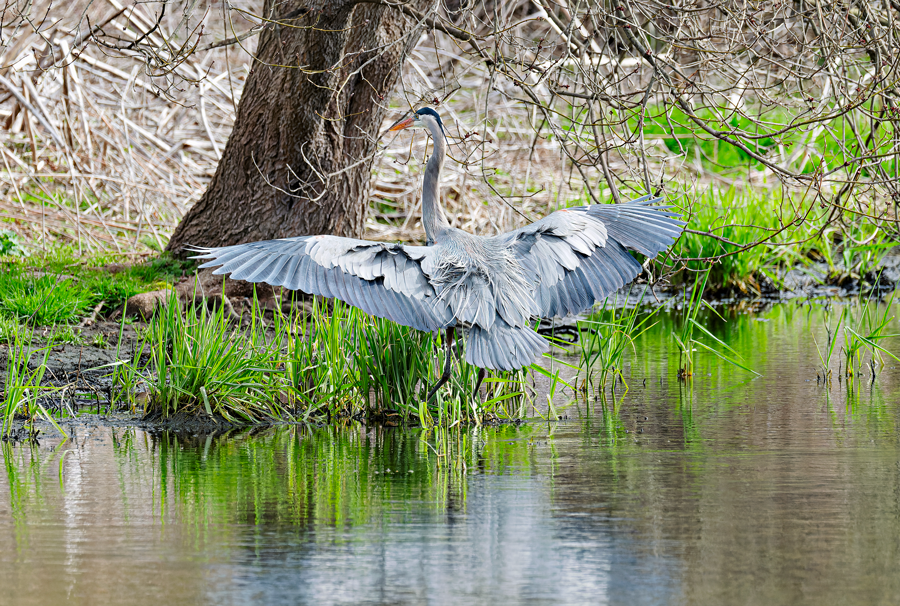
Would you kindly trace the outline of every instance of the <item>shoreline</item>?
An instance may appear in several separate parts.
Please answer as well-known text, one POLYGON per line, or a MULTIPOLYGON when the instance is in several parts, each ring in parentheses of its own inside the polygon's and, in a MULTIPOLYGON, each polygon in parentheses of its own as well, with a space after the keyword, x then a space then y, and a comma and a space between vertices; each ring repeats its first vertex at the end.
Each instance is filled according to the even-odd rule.
MULTIPOLYGON (((119 393, 114 399, 110 366, 119 360, 132 358, 134 349, 140 341, 140 334, 148 323, 136 323, 124 326, 119 322, 100 321, 84 328, 82 334, 88 336, 103 335, 109 344, 105 346, 62 344, 51 346, 47 358, 44 384, 59 391, 41 400, 44 407, 50 410, 63 429, 74 425, 134 427, 147 431, 170 431, 183 434, 216 435, 238 430, 297 424, 329 425, 344 420, 391 427, 408 425, 412 419, 403 417, 404 413, 390 409, 369 414, 359 412, 333 418, 330 413, 306 422, 289 419, 240 424, 231 422, 220 416, 211 418, 202 409, 198 415, 190 409, 162 419, 160 414, 137 412, 147 402, 148 390, 132 392, 129 405, 119 393), (122 341, 114 345, 113 333, 117 339, 121 329, 122 341)), ((753 313, 758 313, 776 305, 802 300, 852 304, 857 299, 838 287, 820 285, 808 291, 780 291, 761 297, 731 297, 713 300, 710 304, 717 307, 735 305, 753 313)), ((8 434, 0 434, 0 440, 13 442, 28 441, 31 437, 26 427, 31 421, 15 418, 8 434)), ((641 303, 642 307, 674 310, 683 299, 676 294, 670 294, 657 302, 652 300, 641 303)), ((56 433, 55 428, 37 413, 33 422, 38 431, 38 440, 56 433)), ((10 345, 0 345, 0 370, 6 375, 10 345)), ((888 288, 872 294, 882 302, 894 289, 888 288)), ((622 301, 622 307, 635 306, 639 300, 633 295, 629 300, 622 301)), ((43 362, 31 359, 28 368, 35 369, 43 362)), ((495 418, 487 421, 492 424, 508 422, 495 418)), ((557 324, 556 328, 573 325, 571 319, 565 324, 557 324)))

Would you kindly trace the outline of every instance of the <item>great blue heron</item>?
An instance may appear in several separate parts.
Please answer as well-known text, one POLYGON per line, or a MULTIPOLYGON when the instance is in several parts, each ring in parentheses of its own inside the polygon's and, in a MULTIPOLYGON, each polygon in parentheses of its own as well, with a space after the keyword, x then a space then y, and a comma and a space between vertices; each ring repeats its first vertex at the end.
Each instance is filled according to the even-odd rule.
POLYGON ((214 274, 231 273, 231 279, 258 282, 342 300, 373 315, 428 332, 446 330, 447 353, 442 375, 428 395, 428 401, 450 377, 451 347, 456 327, 468 330, 465 361, 480 368, 476 392, 487 369, 514 370, 528 365, 549 349, 549 343, 532 329, 532 320, 568 316, 586 310, 636 277, 643 267, 626 251, 627 247, 652 258, 672 244, 685 226, 669 208, 650 206, 660 200, 648 195, 627 203, 589 205, 559 210, 530 225, 492 237, 477 236, 450 226, 439 201, 439 178, 447 150, 441 117, 433 109, 423 108, 392 125, 391 132, 413 127, 428 129, 433 140, 433 153, 426 166, 422 195, 422 214, 427 243, 424 247, 323 235, 303 236, 214 248, 194 248, 198 258, 209 259, 200 268, 220 266, 214 274))

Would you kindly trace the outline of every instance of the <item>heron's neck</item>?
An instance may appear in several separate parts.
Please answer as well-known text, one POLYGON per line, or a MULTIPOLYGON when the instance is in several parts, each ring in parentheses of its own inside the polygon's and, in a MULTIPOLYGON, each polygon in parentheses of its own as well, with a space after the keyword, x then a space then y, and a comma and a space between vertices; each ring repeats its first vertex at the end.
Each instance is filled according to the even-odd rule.
POLYGON ((439 189, 440 173, 444 162, 446 150, 444 134, 438 125, 431 130, 434 147, 433 154, 426 165, 422 196, 422 204, 423 222, 428 245, 432 245, 445 229, 449 228, 449 223, 440 204, 440 194, 439 189))

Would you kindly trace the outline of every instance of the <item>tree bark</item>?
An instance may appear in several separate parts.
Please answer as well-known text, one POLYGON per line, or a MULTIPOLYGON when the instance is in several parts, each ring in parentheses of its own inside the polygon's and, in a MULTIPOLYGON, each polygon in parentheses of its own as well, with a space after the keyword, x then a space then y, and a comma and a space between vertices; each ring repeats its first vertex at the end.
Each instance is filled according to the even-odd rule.
POLYGON ((363 230, 375 141, 385 115, 385 100, 394 87, 405 58, 417 38, 409 33, 413 23, 399 10, 376 4, 322 0, 314 3, 290 0, 278 3, 272 21, 280 22, 261 33, 255 61, 244 87, 233 130, 207 191, 182 219, 166 248, 170 253, 183 254, 185 245, 222 246, 274 238, 325 233, 358 237, 363 230))

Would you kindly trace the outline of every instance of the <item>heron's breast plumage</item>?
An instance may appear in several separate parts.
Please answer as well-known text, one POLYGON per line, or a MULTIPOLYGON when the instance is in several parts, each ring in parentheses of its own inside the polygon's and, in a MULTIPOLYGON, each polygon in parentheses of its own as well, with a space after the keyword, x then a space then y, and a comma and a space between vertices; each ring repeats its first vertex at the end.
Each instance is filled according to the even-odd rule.
POLYGON ((539 314, 534 298, 534 285, 529 282, 524 269, 509 245, 490 238, 479 237, 459 230, 449 230, 436 245, 433 267, 429 268, 430 281, 436 292, 436 302, 448 305, 455 319, 464 325, 475 325, 490 330, 498 316, 510 327, 527 327, 531 317, 539 314))

